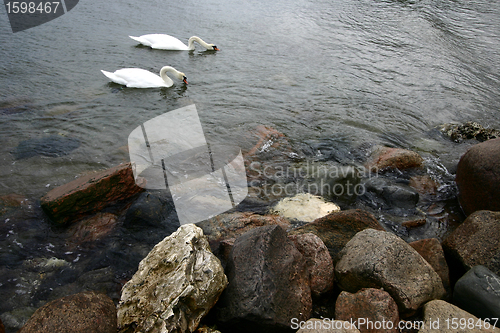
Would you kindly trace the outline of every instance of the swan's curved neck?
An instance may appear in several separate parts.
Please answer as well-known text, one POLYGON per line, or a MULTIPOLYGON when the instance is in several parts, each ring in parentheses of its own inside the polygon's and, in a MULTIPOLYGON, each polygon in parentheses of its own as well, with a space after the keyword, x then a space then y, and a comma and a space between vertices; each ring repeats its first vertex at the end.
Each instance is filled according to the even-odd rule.
POLYGON ((161 68, 160 72, 160 76, 165 82, 168 87, 172 86, 174 82, 173 81, 170 77, 167 76, 167 72, 172 72, 176 71, 173 67, 167 66, 165 66, 161 68))
POLYGON ((190 50, 194 50, 195 48, 194 43, 195 41, 207 49, 212 49, 212 46, 207 43, 200 38, 196 36, 193 36, 189 38, 188 43, 188 49, 190 50))

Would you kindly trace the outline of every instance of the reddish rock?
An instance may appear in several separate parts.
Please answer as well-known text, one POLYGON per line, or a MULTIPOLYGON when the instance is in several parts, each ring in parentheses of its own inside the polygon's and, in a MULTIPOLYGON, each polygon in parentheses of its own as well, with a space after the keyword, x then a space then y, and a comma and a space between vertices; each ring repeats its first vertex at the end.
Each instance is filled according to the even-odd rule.
POLYGON ((424 160, 418 153, 404 149, 398 148, 380 147, 373 153, 370 161, 369 161, 367 166, 369 170, 376 171, 382 171, 392 169, 396 169, 403 170, 417 168, 422 168, 424 164, 424 160))
POLYGON ((5 333, 5 328, 0 318, 0 333, 5 333))
POLYGON ((229 284, 222 294, 217 305, 217 316, 221 325, 226 326, 226 331, 251 332, 288 332, 293 318, 303 321, 309 319, 312 309, 312 301, 309 283, 309 276, 303 256, 295 247, 292 241, 288 239, 285 231, 276 225, 257 228, 249 231, 236 239, 226 269, 229 284))
POLYGON ((324 243, 327 247, 334 264, 338 260, 337 256, 351 238, 358 232, 369 228, 379 230, 383 230, 375 217, 371 213, 358 209, 338 212, 334 212, 328 215, 318 219, 301 227, 291 230, 288 235, 294 235, 308 233, 312 233, 318 236, 324 243))
POLYGON ((286 230, 291 227, 290 222, 285 218, 275 215, 260 215, 249 212, 237 212, 233 213, 227 213, 218 215, 210 219, 195 224, 202 229, 210 244, 212 249, 213 250, 217 249, 221 241, 227 239, 236 238, 248 231, 255 228, 268 225, 278 225, 286 230))
POLYGON ((126 199, 143 190, 142 188, 136 185, 134 179, 130 163, 127 163, 96 173, 83 176, 71 182, 53 189, 41 199, 41 206, 50 218, 55 222, 59 224, 64 224, 90 213, 97 212, 112 203, 126 199))
POLYGON ((354 294, 343 291, 337 299, 335 306, 335 319, 352 322, 357 321, 357 329, 362 333, 398 333, 399 314, 397 305, 393 298, 384 290, 372 288, 364 288, 354 294), (359 321, 362 318, 367 321, 363 324, 359 321), (384 326, 376 327, 377 323, 380 325, 385 322, 384 326))
POLYGON ((57 299, 46 304, 37 310, 28 321, 17 333, 52 333, 56 332, 87 333, 117 333, 117 318, 115 306, 113 302, 108 296, 90 291, 76 294, 57 299))
POLYGON ((116 226, 117 216, 111 213, 104 213, 100 212, 90 218, 86 218, 71 225, 68 229, 69 238, 68 242, 70 246, 75 246, 87 242, 92 242, 103 238, 113 231, 116 226))
POLYGON ((424 218, 420 219, 419 219, 407 221, 402 222, 401 225, 409 229, 418 227, 422 226, 426 224, 426 219, 424 218))
POLYGON ((289 237, 294 243, 299 252, 304 256, 310 276, 310 280, 311 292, 316 296, 326 292, 333 288, 334 274, 333 262, 327 248, 321 239, 314 234, 310 233, 305 234, 291 235, 289 237))
POLYGON ((429 238, 415 241, 408 244, 413 247, 434 269, 438 274, 443 282, 443 286, 447 293, 447 298, 451 297, 451 291, 449 274, 449 270, 441 244, 439 240, 435 238, 429 238))
POLYGON ((457 166, 456 181, 459 191, 459 200, 465 214, 468 215, 476 211, 481 210, 500 211, 500 138, 483 142, 472 147, 462 156, 457 166))
POLYGON ((485 266, 495 274, 500 275, 500 212, 484 211, 476 211, 467 217, 465 221, 446 238, 442 243, 444 251, 449 254, 453 264, 461 268, 464 273, 476 265, 481 265, 485 266))

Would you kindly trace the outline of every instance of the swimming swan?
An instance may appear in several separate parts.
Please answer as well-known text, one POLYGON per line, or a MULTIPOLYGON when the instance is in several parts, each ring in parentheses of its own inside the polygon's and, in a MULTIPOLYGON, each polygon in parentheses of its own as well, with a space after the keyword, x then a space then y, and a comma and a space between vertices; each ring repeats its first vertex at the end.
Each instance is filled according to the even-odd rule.
POLYGON ((205 42, 200 38, 196 36, 193 36, 189 38, 187 46, 182 42, 178 39, 172 36, 164 34, 147 34, 139 37, 129 36, 131 38, 137 41, 142 44, 150 47, 154 49, 169 50, 194 50, 195 48, 194 42, 195 41, 204 47, 208 50, 213 50, 218 51, 219 49, 213 44, 209 44, 205 42))
POLYGON ((187 84, 187 79, 184 73, 178 71, 174 68, 169 66, 163 66, 160 71, 160 76, 143 69, 135 68, 126 68, 118 70, 113 73, 101 70, 102 73, 115 83, 121 84, 133 88, 143 88, 166 87, 171 87, 174 83, 171 78, 167 76, 167 72, 172 72, 175 77, 187 84))

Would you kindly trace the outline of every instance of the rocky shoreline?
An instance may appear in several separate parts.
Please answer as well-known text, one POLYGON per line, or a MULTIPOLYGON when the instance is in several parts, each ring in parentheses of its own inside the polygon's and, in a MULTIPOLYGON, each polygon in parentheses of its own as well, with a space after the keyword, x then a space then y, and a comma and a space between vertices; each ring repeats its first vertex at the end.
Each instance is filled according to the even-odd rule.
MULTIPOLYGON (((51 191, 41 199, 41 207, 57 228, 69 234, 68 249, 104 242, 121 227, 134 238, 146 234, 158 244, 146 253, 136 272, 118 284, 123 286, 119 292, 108 285, 98 290, 81 283, 82 292, 48 301, 35 312, 19 332, 218 332, 408 332, 496 332, 493 318, 500 318, 500 185, 500 139, 491 139, 473 146, 462 158, 457 167, 458 199, 467 216, 449 208, 450 190, 427 172, 425 160, 416 152, 399 148, 373 146, 366 149, 366 157, 350 164, 305 160, 289 143, 284 135, 272 129, 263 127, 257 130, 258 143, 244 155, 251 192, 245 203, 247 209, 230 211, 200 223, 180 226, 176 223, 173 203, 166 193, 143 190, 135 184, 129 164, 85 176, 51 191), (282 203, 285 197, 298 209, 287 215, 278 209, 270 211, 265 203, 282 203), (433 238, 419 239, 417 231, 443 225, 433 238), (308 192, 306 199, 293 195, 308 192), (338 204, 340 211, 330 205, 332 201, 338 204)), ((105 270, 106 263, 95 266, 105 270)), ((52 265, 67 265, 57 261, 52 265)), ((115 246, 111 250, 122 251, 115 246)))

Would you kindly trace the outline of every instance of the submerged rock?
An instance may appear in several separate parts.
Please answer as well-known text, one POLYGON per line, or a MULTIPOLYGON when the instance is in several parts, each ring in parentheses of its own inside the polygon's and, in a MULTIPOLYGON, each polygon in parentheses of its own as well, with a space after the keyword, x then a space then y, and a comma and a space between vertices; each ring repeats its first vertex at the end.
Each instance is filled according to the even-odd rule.
POLYGON ((208 242, 201 229, 193 224, 187 224, 182 226, 175 232, 156 245, 147 256, 141 262, 137 271, 132 278, 124 285, 118 309, 118 324, 119 332, 194 332, 200 321, 214 305, 227 284, 227 280, 219 260, 211 253, 208 242))
POLYGON ((376 172, 394 169, 404 170, 418 168, 422 168, 424 165, 424 159, 417 153, 409 150, 398 148, 378 147, 374 152, 367 164, 368 169, 376 172))
POLYGON ((295 318, 301 321, 307 320, 310 316, 312 305, 311 293, 309 283, 309 275, 303 256, 295 247, 292 241, 288 239, 285 231, 280 226, 266 226, 254 229, 237 238, 232 249, 226 269, 229 281, 229 285, 222 295, 217 307, 217 316, 221 324, 227 327, 228 331, 233 330, 248 332, 276 332, 289 331, 291 320, 295 318))
POLYGON ((34 139, 29 139, 21 142, 12 152, 16 160, 17 159, 24 159, 40 155, 52 157, 56 157, 66 155, 80 146, 80 141, 75 138, 70 138, 57 135, 52 135, 47 137, 34 139))
POLYGON ((441 279, 431 266, 407 243, 392 233, 370 229, 366 229, 356 234, 339 254, 339 260, 335 267, 335 276, 341 289, 353 293, 363 288, 384 288, 397 303, 401 316, 408 316, 414 314, 419 307, 425 302, 443 297, 445 293, 441 279))
POLYGON ((53 189, 41 198, 41 206, 48 216, 55 222, 59 224, 63 224, 77 219, 87 214, 99 211, 112 203, 130 198, 133 195, 144 190, 135 183, 130 163, 127 163, 96 173, 83 176, 71 182, 53 189))
POLYGON ((57 299, 46 304, 37 310, 23 327, 17 333, 45 333, 62 332, 85 333, 91 332, 96 333, 116 333, 117 326, 115 305, 110 298, 105 295, 90 291, 76 294, 57 299))
POLYGON ((332 212, 340 211, 340 207, 332 202, 327 202, 321 197, 309 194, 310 193, 299 193, 293 197, 281 199, 273 208, 273 212, 291 220, 297 220, 307 222, 311 222, 318 218, 325 216, 332 212))
POLYGON ((475 211, 482 210, 500 211, 500 139, 494 139, 476 145, 470 148, 461 158, 457 166, 456 181, 459 191, 459 201, 466 215, 468 215, 475 211))

